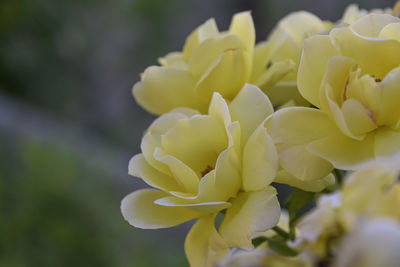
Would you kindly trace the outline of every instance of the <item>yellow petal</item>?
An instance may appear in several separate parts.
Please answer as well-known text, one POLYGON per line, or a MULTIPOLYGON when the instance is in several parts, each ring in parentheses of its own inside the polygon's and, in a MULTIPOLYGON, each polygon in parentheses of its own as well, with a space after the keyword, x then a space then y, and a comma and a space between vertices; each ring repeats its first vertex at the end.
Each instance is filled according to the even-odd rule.
POLYGON ((332 87, 328 84, 326 86, 325 92, 326 99, 329 106, 330 112, 331 113, 328 113, 333 119, 338 127, 342 132, 344 134, 350 138, 357 140, 361 140, 365 138, 365 133, 364 133, 360 135, 356 135, 351 132, 347 124, 342 111, 337 103, 333 100, 334 94, 332 87))
POLYGON ((161 141, 161 136, 168 131, 176 126, 179 120, 188 118, 188 114, 196 113, 196 111, 181 108, 180 111, 164 114, 155 120, 150 126, 147 132, 144 136, 141 143, 141 149, 146 160, 150 165, 159 171, 165 174, 171 175, 169 168, 164 164, 154 159, 154 153, 156 148, 162 146, 161 141))
POLYGON ((245 63, 245 58, 242 50, 234 48, 225 50, 209 67, 202 75, 196 84, 195 89, 198 94, 204 97, 210 98, 214 92, 218 92, 226 98, 231 100, 241 88, 247 79, 246 75, 247 67, 245 63))
POLYGON ((180 186, 180 187, 184 189, 184 192, 193 193, 197 192, 199 183, 199 176, 188 166, 177 158, 167 154, 160 148, 156 148, 154 155, 155 159, 167 165, 176 181, 180 186))
POLYGON ((174 207, 185 207, 198 212, 205 213, 214 213, 219 211, 230 207, 232 205, 228 202, 209 202, 191 203, 189 202, 194 202, 189 199, 184 199, 173 196, 170 196, 158 199, 153 203, 163 206, 174 207))
POLYGON ((219 93, 215 92, 211 101, 208 112, 209 115, 214 117, 220 121, 226 128, 231 122, 231 117, 229 109, 227 103, 219 93))
POLYGON ((246 12, 241 12, 234 15, 231 22, 230 26, 229 31, 230 34, 234 34, 238 36, 242 39, 246 46, 248 50, 254 49, 253 48, 255 43, 255 31, 253 22, 250 11, 244 11, 246 12))
POLYGON ((226 200, 230 197, 235 197, 241 186, 241 179, 240 160, 235 150, 231 147, 221 153, 217 160, 215 170, 215 180, 214 187, 218 190, 220 195, 226 200))
POLYGON ((273 113, 273 108, 268 98, 260 89, 255 86, 250 84, 246 84, 239 93, 233 100, 229 105, 229 109, 233 121, 239 121, 242 132, 242 141, 244 145, 249 137, 260 124, 260 123, 264 121, 266 117, 273 113))
POLYGON ((172 227, 193 219, 199 217, 199 213, 193 211, 184 207, 167 207, 154 204, 154 200, 167 196, 167 193, 157 190, 147 189, 143 189, 134 192, 126 196, 121 203, 121 210, 125 220, 126 220, 133 226, 145 229, 154 229, 172 227))
POLYGON ((215 169, 207 173, 201 180, 199 186, 198 194, 195 196, 190 195, 186 196, 182 195, 177 195, 178 197, 190 200, 190 203, 217 202, 225 202, 230 198, 236 196, 241 186, 240 161, 234 148, 230 147, 219 155, 215 169))
POLYGON ((381 198, 386 193, 388 188, 396 179, 397 174, 394 172, 390 172, 383 168, 366 168, 353 173, 346 178, 342 191, 342 209, 347 212, 360 213, 367 213, 381 198))
POLYGON ((314 192, 319 192, 323 190, 327 187, 334 184, 335 182, 335 177, 331 174, 328 175, 322 178, 310 181, 303 181, 297 178, 288 172, 284 170, 279 170, 276 177, 274 180, 275 183, 286 184, 287 184, 293 187, 299 188, 305 191, 314 192))
POLYGON ((323 79, 328 61, 332 57, 338 55, 338 52, 331 42, 329 36, 323 35, 317 35, 304 40, 303 50, 298 73, 298 88, 303 97, 315 106, 320 107, 319 92, 321 83, 323 79))
MULTIPOLYGON (((260 87, 267 95, 270 100, 274 105, 284 105, 289 102, 291 102, 293 106, 310 106, 310 103, 304 99, 298 90, 297 85, 295 81, 280 81, 269 89, 265 88, 262 86, 260 87)), ((280 109, 283 106, 279 106, 280 109)))
POLYGON ((245 45, 239 36, 232 35, 220 36, 222 37, 216 38, 208 39, 201 43, 193 52, 188 63, 188 69, 190 73, 196 75, 200 78, 220 55, 222 55, 224 51, 230 51, 241 50, 245 49, 245 45))
POLYGON ((187 65, 183 58, 183 54, 180 52, 172 52, 170 53, 169 53, 165 56, 161 58, 158 59, 159 62, 161 66, 172 66, 174 67, 183 69, 187 67, 187 65))
POLYGON ((385 38, 400 41, 400 23, 389 23, 391 24, 387 24, 379 33, 379 38, 385 38))
POLYGON ((254 248, 251 242, 251 238, 255 232, 260 232, 271 228, 278 223, 280 215, 280 208, 278 200, 276 196, 276 191, 272 186, 267 189, 268 190, 252 192, 243 192, 231 201, 232 207, 228 209, 222 222, 219 229, 221 235, 230 247, 236 247, 248 249, 254 248))
POLYGON ((244 50, 245 56, 245 67, 243 71, 245 79, 246 81, 250 77, 252 69, 252 59, 254 49, 255 41, 255 30, 252 18, 251 13, 247 11, 248 12, 243 12, 235 14, 232 19, 229 30, 229 33, 239 36, 243 41, 245 45, 245 52, 244 50))
POLYGON ((284 59, 286 60, 279 61, 274 63, 268 68, 264 74, 260 76, 257 80, 254 81, 254 83, 262 88, 262 90, 266 92, 287 75, 291 72, 294 71, 296 66, 294 62, 290 59, 284 59))
POLYGON ((265 125, 269 133, 276 144, 278 151, 281 166, 289 172, 301 180, 315 180, 327 176, 331 171, 333 167, 330 163, 318 156, 308 151, 306 147, 311 142, 328 136, 338 131, 324 112, 313 108, 295 107, 288 107, 290 108, 281 109, 272 115, 267 121, 265 125))
POLYGON ((334 41, 343 56, 354 58, 364 72, 380 78, 384 77, 390 70, 398 66, 400 61, 400 42, 394 40, 377 38, 382 27, 395 18, 389 15, 371 14, 361 18, 350 27, 332 29, 330 36, 334 41))
POLYGON ((207 100, 196 94, 194 87, 194 83, 190 74, 184 70, 172 67, 165 67, 151 66, 145 70, 145 71, 140 82, 136 83, 133 88, 133 94, 137 102, 148 111, 155 114, 161 114, 166 113, 174 108, 182 106, 197 109, 204 112, 208 104, 207 100))
POLYGON ((394 68, 375 88, 373 96, 376 100, 377 112, 377 120, 378 124, 383 125, 387 125, 394 128, 396 127, 400 119, 400 107, 399 103, 400 97, 400 68, 394 68))
POLYGON ((361 37, 377 38, 382 30, 389 24, 394 23, 400 23, 400 19, 396 17, 386 14, 370 14, 365 16, 350 25, 350 29, 361 37))
POLYGON ((216 24, 215 19, 210 19, 205 22, 205 23, 201 25, 194 31, 187 38, 183 48, 183 57, 185 61, 188 61, 192 54, 195 48, 203 41, 209 38, 214 38, 218 36, 219 32, 216 24))
POLYGON ((342 108, 343 115, 347 125, 353 134, 358 135, 367 133, 373 130, 377 127, 376 123, 376 119, 374 113, 367 107, 363 104, 357 100, 350 98, 352 99, 348 99, 343 103, 342 108))
POLYGON ((142 153, 137 155, 136 155, 130 160, 128 169, 129 169, 128 173, 133 176, 139 177, 143 179, 146 183, 153 187, 154 187, 168 191, 180 191, 184 190, 175 180, 174 178, 163 173, 154 168, 147 163, 142 153))
POLYGON ((308 150, 330 162, 337 168, 347 170, 354 170, 359 168, 368 162, 375 159, 374 150, 374 133, 369 134, 361 141, 352 139, 340 133, 335 133, 335 134, 319 140, 314 141, 307 146, 308 150))
POLYGON ((352 59, 347 57, 341 56, 334 56, 328 60, 326 67, 326 71, 323 79, 321 83, 320 91, 319 91, 321 107, 320 108, 324 110, 329 112, 330 108, 327 96, 330 96, 330 99, 340 107, 346 98, 349 98, 348 94, 348 90, 350 79, 350 74, 355 67, 357 63, 352 59), (330 95, 326 94, 327 86, 329 85, 332 91, 330 95))
POLYGON ((249 81, 253 83, 266 71, 268 63, 269 63, 273 54, 276 50, 278 45, 276 44, 279 42, 268 41, 270 42, 262 42, 256 45, 254 51, 253 57, 253 61, 252 74, 249 81))
POLYGON ((400 156, 400 131, 396 131, 388 128, 384 128, 377 131, 375 138, 375 154, 378 160, 385 160, 385 158, 389 158, 397 156, 397 157, 400 156))
POLYGON ((166 153, 179 159, 192 169, 201 177, 201 173, 208 168, 213 168, 218 156, 223 150, 227 148, 228 142, 224 125, 212 116, 202 115, 203 116, 198 115, 185 120, 185 119, 179 121, 175 127, 171 129, 161 137, 162 146, 166 153))
POLYGON ((225 242, 218 233, 215 228, 214 223, 215 215, 211 215, 209 216, 201 217, 191 229, 188 234, 185 241, 185 252, 188 260, 191 267, 209 267, 214 266, 215 263, 229 253, 229 248, 225 242))
POLYGON ((313 14, 304 11, 300 11, 291 13, 280 20, 277 26, 273 31, 269 39, 280 38, 284 37, 285 39, 284 43, 276 53, 274 60, 278 61, 284 59, 290 58, 298 65, 300 59, 303 42, 304 39, 308 37, 319 33, 324 31, 328 28, 326 23, 313 14))
POLYGON ((268 134, 264 126, 265 125, 260 125, 251 136, 244 148, 243 155, 243 165, 242 169, 243 189, 246 191, 256 191, 265 189, 272 181, 276 175, 278 167, 278 156, 272 139, 268 134))

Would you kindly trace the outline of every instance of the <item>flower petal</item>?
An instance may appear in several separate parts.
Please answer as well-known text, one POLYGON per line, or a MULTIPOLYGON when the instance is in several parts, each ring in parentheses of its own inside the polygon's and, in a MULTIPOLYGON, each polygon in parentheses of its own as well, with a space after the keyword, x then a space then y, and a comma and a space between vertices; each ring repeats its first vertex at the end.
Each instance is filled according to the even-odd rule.
POLYGON ((307 146, 308 150, 330 162, 337 168, 347 170, 355 170, 360 168, 368 162, 375 160, 374 149, 374 134, 369 134, 361 141, 352 139, 340 133, 337 133, 322 139, 314 141, 307 146))
POLYGON ((163 198, 157 199, 154 203, 162 206, 175 207, 185 207, 201 213, 214 213, 230 207, 232 205, 228 202, 207 202, 195 203, 191 203, 189 202, 194 202, 189 199, 184 199, 173 196, 169 196, 163 198))
POLYGON ((247 79, 246 72, 248 68, 246 65, 245 58, 242 50, 235 48, 224 50, 222 53, 204 72, 196 84, 195 89, 198 94, 206 98, 211 98, 213 92, 218 92, 224 97, 231 100, 241 88, 247 79))
POLYGON ((185 252, 189 262, 190 266, 195 267, 209 267, 214 266, 215 263, 229 253, 229 248, 225 242, 221 237, 216 230, 214 225, 215 215, 208 215, 210 216, 201 217, 191 229, 188 234, 185 241, 185 252))
POLYGON ((264 121, 266 117, 273 113, 273 108, 271 103, 268 98, 259 88, 255 86, 250 84, 246 84, 239 93, 233 100, 229 105, 230 113, 233 121, 239 121, 242 132, 242 143, 245 144, 247 140, 257 127, 264 121))
POLYGON ((376 134, 375 139, 375 154, 377 158, 377 160, 381 161, 385 160, 385 158, 399 157, 400 155, 400 131, 396 131, 389 128, 384 128, 379 130, 376 134))
POLYGON ((143 190, 138 190, 126 196, 121 203, 121 210, 124 218, 133 226, 145 229, 154 229, 172 227, 193 219, 199 217, 199 213, 183 207, 167 207, 154 204, 154 200, 167 196, 168 194, 162 191, 149 189, 141 189, 143 190))
POLYGON ((208 102, 207 100, 196 94, 194 87, 194 83, 190 74, 184 70, 172 67, 165 67, 151 66, 145 70, 145 71, 140 82, 136 83, 133 88, 133 94, 137 102, 148 111, 155 114, 162 114, 168 112, 174 108, 182 106, 197 109, 204 112, 208 102))
POLYGON ((338 55, 338 52, 331 42, 329 36, 323 35, 317 35, 309 38, 304 41, 303 50, 298 73, 298 88, 303 97, 315 106, 320 107, 319 92, 320 86, 323 79, 328 61, 332 57, 338 55))
POLYGON ((217 119, 227 127, 232 121, 231 122, 231 117, 227 102, 224 99, 218 92, 214 92, 210 105, 209 104, 208 115, 209 115, 216 118, 217 119))
POLYGON ((276 175, 278 167, 278 155, 272 139, 268 134, 264 126, 265 125, 260 125, 251 136, 244 148, 243 155, 243 165, 242 169, 243 189, 246 191, 255 191, 265 189, 272 181, 276 175))
POLYGON ((181 191, 184 189, 170 176, 166 175, 149 165, 144 158, 143 154, 138 154, 133 157, 129 162, 128 172, 130 175, 142 178, 145 182, 151 186, 168 191, 181 191))
POLYGON ((273 182, 277 183, 290 185, 290 186, 302 189, 302 190, 312 192, 320 192, 326 188, 327 187, 334 184, 335 182, 335 177, 331 174, 319 179, 308 181, 309 180, 303 181, 297 178, 288 172, 284 170, 279 170, 281 171, 278 171, 277 175, 273 182))
POLYGON ((394 17, 389 15, 371 14, 363 17, 349 27, 337 28, 333 29, 330 34, 333 41, 342 55, 355 59, 363 71, 363 73, 366 73, 382 79, 393 68, 398 67, 400 60, 400 44, 397 40, 385 39, 379 39, 378 36, 382 26, 393 20, 399 21, 394 17))
POLYGON ((183 188, 184 192, 193 193, 197 192, 200 178, 191 168, 177 158, 167 154, 160 148, 156 148, 154 155, 155 159, 167 165, 170 170, 172 175, 176 180, 177 183, 183 188))
POLYGON ((224 125, 212 116, 202 115, 197 115, 187 119, 179 120, 176 126, 163 135, 161 137, 162 148, 164 149, 165 153, 177 158, 195 171, 198 176, 202 177, 202 174, 206 169, 215 167, 215 162, 218 156, 228 145, 228 139, 224 125))
POLYGON ((183 48, 183 57, 185 61, 189 60, 192 54, 195 49, 199 44, 200 43, 209 38, 214 38, 218 36, 219 32, 214 18, 208 20, 191 33, 186 40, 186 41, 183 48))
POLYGON ((188 71, 193 75, 199 78, 202 76, 218 57, 222 55, 224 51, 235 50, 239 50, 245 49, 245 45, 239 36, 231 35, 225 35, 217 38, 213 38, 205 40, 196 47, 191 56, 188 64, 188 71))
POLYGON ((248 11, 244 11, 246 12, 241 12, 234 15, 231 22, 229 30, 229 33, 232 34, 239 36, 242 39, 246 46, 248 50, 253 49, 255 42, 255 30, 253 20, 250 12, 248 11))
POLYGON ((290 107, 288 108, 280 109, 267 119, 265 125, 269 134, 271 135, 277 147, 281 166, 289 172, 301 180, 312 180, 321 178, 327 176, 331 171, 333 167, 330 163, 318 156, 308 151, 306 147, 311 142, 328 136, 338 131, 336 127, 330 120, 325 113, 317 109, 300 107, 290 107))
POLYGON ((252 235, 256 232, 264 231, 274 226, 278 223, 280 215, 280 208, 278 200, 276 196, 276 191, 272 186, 267 189, 268 190, 252 192, 243 192, 231 201, 232 207, 228 209, 219 229, 221 235, 230 247, 236 247, 248 249, 254 248, 251 242, 252 235))

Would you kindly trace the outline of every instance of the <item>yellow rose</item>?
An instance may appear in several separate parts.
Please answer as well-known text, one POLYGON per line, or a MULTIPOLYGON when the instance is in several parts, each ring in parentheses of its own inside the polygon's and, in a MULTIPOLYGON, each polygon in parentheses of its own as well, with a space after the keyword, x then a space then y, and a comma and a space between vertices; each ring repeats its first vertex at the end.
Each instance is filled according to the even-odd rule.
POLYGON ((163 115, 154 121, 144 136, 141 145, 142 153, 133 157, 129 165, 129 174, 142 178, 148 184, 158 189, 145 189, 134 192, 124 198, 121 208, 125 219, 132 225, 136 227, 149 229, 169 227, 177 225, 195 218, 200 218, 190 231, 185 241, 185 250, 191 266, 208 266, 227 253, 229 247, 237 247, 252 248, 251 239, 253 232, 265 230, 274 226, 279 218, 280 210, 275 189, 269 185, 275 177, 278 166, 277 154, 273 143, 262 123, 265 118, 273 112, 273 108, 266 95, 255 86, 247 84, 232 101, 228 104, 219 93, 214 93, 207 115, 201 115, 198 111, 186 108, 179 108, 163 115), (227 209, 218 231, 214 228, 214 219, 218 212, 227 209))
POLYGON ((250 82, 260 87, 267 94, 274 105, 280 105, 285 103, 290 100, 294 100, 297 105, 310 105, 298 92, 296 82, 297 70, 299 63, 304 39, 325 31, 332 27, 332 23, 322 21, 314 15, 304 11, 292 13, 281 19, 266 41, 256 45, 254 53, 253 67, 250 82))
POLYGON ((299 241, 303 247, 310 251, 318 257, 325 257, 327 252, 331 250, 335 251, 335 245, 342 237, 357 231, 359 227, 359 222, 363 220, 370 220, 374 218, 389 218, 400 224, 400 184, 397 180, 399 173, 399 164, 396 168, 390 168, 378 166, 369 166, 368 168, 354 172, 347 176, 344 184, 342 190, 329 195, 323 195, 318 201, 317 206, 302 219, 297 225, 299 232, 299 241))
POLYGON ((354 232, 351 233, 340 242, 332 267, 351 267, 355 266, 370 267, 384 266, 387 267, 396 267, 400 266, 400 255, 399 251, 400 245, 400 224, 393 220, 386 218, 375 218, 373 219, 365 219, 359 222, 354 232))
POLYGON ((255 36, 253 21, 249 12, 244 12, 234 15, 228 32, 219 32, 214 19, 208 20, 189 35, 183 48, 183 52, 173 52, 158 60, 162 66, 152 66, 146 69, 141 77, 141 81, 135 84, 133 88, 133 94, 139 104, 151 113, 158 114, 166 113, 177 107, 188 107, 198 110, 202 113, 207 112, 208 106, 214 91, 219 93, 227 100, 232 100, 249 79, 251 73, 255 36))
POLYGON ((326 175, 334 167, 347 170, 358 170, 368 162, 381 161, 394 157, 400 152, 400 37, 400 19, 389 15, 370 14, 361 18, 349 26, 331 30, 330 34, 314 36, 305 41, 298 76, 298 88, 303 97, 319 109, 296 107, 282 109, 275 113, 266 124, 269 131, 276 143, 280 154, 281 165, 297 177, 306 177, 311 180, 326 175))
MULTIPOLYGON (((301 254, 297 256, 293 257, 286 257, 279 254, 275 252, 269 247, 268 242, 264 242, 255 248, 250 250, 238 249, 232 250, 231 253, 221 260, 217 265, 219 267, 226 267, 230 266, 241 267, 255 266, 264 267, 311 267, 312 263, 310 259, 305 255, 301 254)), ((284 231, 289 232, 289 217, 286 211, 282 210, 280 218, 277 226, 284 230, 284 231)), ((272 230, 267 230, 269 231, 255 233, 253 237, 262 237, 262 236, 270 238, 276 235, 276 232, 272 230)), ((295 244, 288 244, 293 246, 295 244)))
POLYGON ((364 16, 374 13, 377 14, 389 14, 393 13, 391 8, 381 9, 373 9, 369 11, 368 11, 364 9, 359 9, 358 5, 354 4, 351 4, 346 8, 344 13, 340 21, 340 23, 350 24, 353 23, 364 16))

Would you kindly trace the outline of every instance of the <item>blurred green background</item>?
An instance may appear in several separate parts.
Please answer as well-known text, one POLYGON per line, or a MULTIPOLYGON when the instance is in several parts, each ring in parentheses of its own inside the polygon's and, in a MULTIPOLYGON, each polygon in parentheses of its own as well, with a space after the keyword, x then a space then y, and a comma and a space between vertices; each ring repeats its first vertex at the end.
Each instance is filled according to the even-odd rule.
MULTIPOLYGON (((131 227, 122 218, 119 208, 121 199, 130 192, 145 186, 143 182, 127 175, 127 167, 130 157, 139 152, 140 136, 153 119, 136 104, 131 96, 131 87, 139 78, 139 73, 169 51, 179 50, 190 31, 210 17, 216 17, 221 30, 227 28, 232 14, 244 10, 252 10, 259 40, 263 40, 278 20, 289 12, 304 9, 312 12, 324 19, 337 20, 350 2, 341 0, 271 1, 221 0, 215 1, 171 0, 1 0, 0 5, 0 267, 42 266, 187 266, 183 250, 183 242, 190 225, 186 224, 172 229, 146 231, 131 227)), ((366 1, 354 1, 366 9, 392 6, 395 0, 366 1)))

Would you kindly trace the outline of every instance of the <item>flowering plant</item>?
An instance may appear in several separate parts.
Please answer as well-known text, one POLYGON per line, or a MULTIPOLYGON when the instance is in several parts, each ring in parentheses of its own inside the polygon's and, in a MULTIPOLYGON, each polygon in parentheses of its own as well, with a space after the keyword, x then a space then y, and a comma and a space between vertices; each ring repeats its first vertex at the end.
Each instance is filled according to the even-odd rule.
POLYGON ((399 3, 392 9, 365 11, 351 4, 338 22, 326 22, 307 12, 298 12, 288 15, 279 22, 266 41, 256 44, 253 22, 249 11, 234 15, 228 31, 220 33, 213 19, 208 20, 189 35, 181 52, 172 52, 159 60, 161 66, 148 67, 133 88, 133 94, 139 104, 152 113, 160 115, 145 132, 141 145, 142 153, 134 156, 129 163, 129 174, 140 178, 155 189, 138 190, 123 198, 121 209, 124 217, 132 226, 148 229, 171 227, 197 218, 186 238, 185 253, 191 266, 372 266, 400 266, 400 226, 400 34, 399 3), (278 202, 276 184, 284 184, 293 191, 285 202, 278 202))

